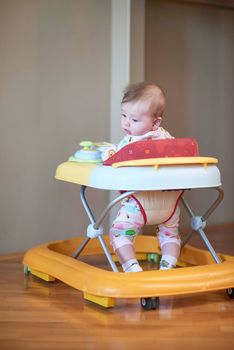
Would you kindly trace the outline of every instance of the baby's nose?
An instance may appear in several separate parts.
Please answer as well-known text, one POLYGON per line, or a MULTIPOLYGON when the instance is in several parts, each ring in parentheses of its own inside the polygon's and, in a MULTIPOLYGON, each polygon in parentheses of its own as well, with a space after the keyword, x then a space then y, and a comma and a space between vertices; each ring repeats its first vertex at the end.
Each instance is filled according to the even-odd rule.
POLYGON ((124 121, 124 125, 129 126, 130 122, 129 123, 129 118, 125 118, 124 121))

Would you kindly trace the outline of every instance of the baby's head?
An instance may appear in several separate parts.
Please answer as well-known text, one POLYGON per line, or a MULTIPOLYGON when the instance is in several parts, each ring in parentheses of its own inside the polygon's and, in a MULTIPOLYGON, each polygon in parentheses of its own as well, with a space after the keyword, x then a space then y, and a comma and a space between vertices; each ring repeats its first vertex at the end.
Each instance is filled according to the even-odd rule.
POLYGON ((161 88, 153 83, 143 82, 141 83, 132 84, 126 87, 122 101, 122 114, 121 125, 126 134, 137 136, 142 135, 150 131, 156 130, 160 125, 165 108, 165 97, 163 92, 161 88))

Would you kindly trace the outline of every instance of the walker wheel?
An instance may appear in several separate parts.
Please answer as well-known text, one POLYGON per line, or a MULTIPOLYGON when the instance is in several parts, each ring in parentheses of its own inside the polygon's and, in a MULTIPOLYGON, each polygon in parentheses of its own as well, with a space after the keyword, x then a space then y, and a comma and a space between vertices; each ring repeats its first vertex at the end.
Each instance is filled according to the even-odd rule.
POLYGON ((30 268, 29 270, 28 266, 25 265, 24 268, 24 275, 29 275, 30 271, 30 268))
POLYGON ((159 254, 155 253, 148 253, 147 256, 147 261, 151 263, 159 263, 161 258, 161 256, 159 254))
POLYGON ((228 288, 226 291, 228 296, 230 297, 228 298, 234 299, 234 288, 228 288))
POLYGON ((141 300, 140 300, 142 308, 146 310, 153 310, 158 308, 159 304, 159 297, 149 297, 145 298, 141 298, 141 300))

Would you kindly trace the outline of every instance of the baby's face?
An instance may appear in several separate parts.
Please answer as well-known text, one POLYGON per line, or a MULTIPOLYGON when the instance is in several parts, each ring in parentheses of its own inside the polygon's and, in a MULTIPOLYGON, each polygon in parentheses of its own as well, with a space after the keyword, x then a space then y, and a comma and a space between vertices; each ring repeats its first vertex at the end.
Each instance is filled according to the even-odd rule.
POLYGON ((156 129, 155 124, 156 119, 152 115, 149 108, 149 104, 145 102, 140 101, 138 102, 128 102, 122 104, 122 109, 121 126, 124 132, 129 135, 138 136, 143 135, 148 132, 156 129))

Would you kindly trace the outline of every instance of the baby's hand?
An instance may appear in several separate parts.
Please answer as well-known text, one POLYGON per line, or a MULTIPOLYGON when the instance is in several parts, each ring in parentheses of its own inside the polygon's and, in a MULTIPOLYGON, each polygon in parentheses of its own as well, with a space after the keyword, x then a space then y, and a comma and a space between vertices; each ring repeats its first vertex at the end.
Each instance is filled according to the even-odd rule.
POLYGON ((101 150, 102 154, 101 156, 102 160, 103 161, 104 161, 109 158, 114 154, 117 152, 117 146, 113 144, 109 144, 109 147, 103 147, 102 150, 99 148, 101 150))

